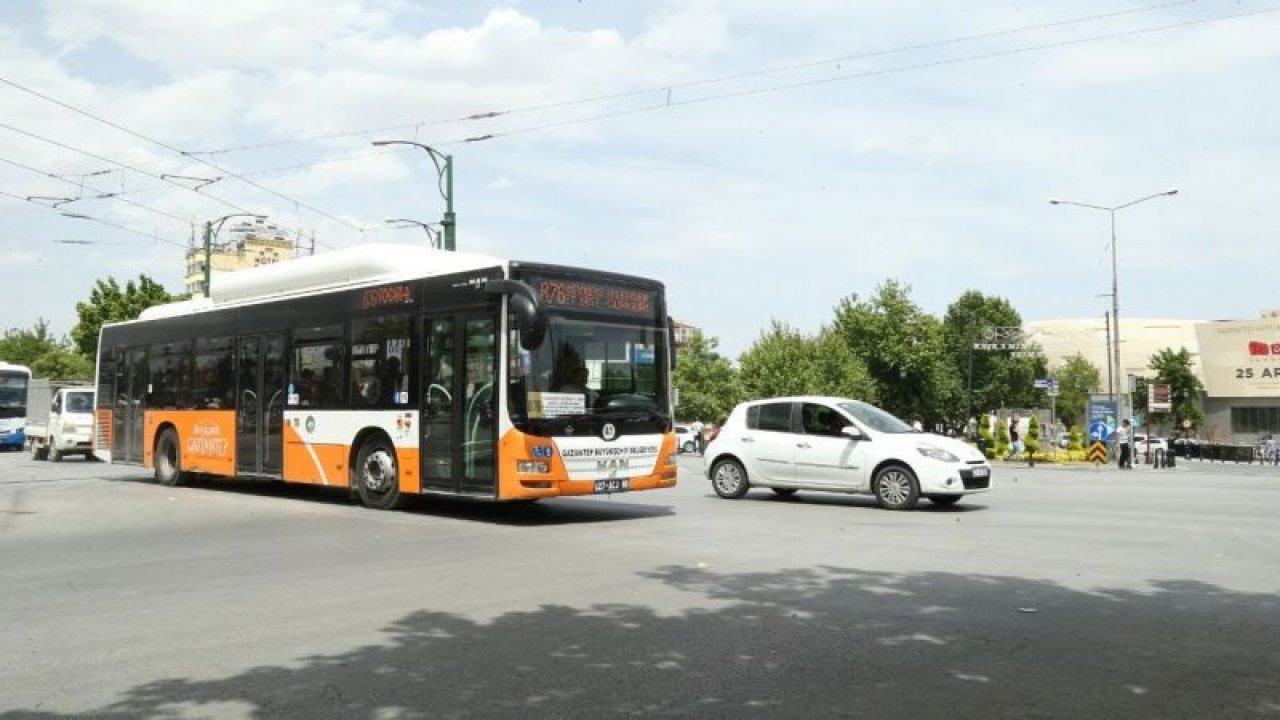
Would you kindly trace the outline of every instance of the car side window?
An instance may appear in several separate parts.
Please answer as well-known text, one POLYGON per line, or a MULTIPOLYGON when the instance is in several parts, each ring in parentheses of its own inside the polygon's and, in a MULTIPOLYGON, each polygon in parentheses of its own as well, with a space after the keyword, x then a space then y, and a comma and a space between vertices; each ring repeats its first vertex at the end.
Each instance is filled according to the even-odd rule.
POLYGON ((757 430, 780 432, 791 432, 791 421, 792 403, 767 403, 750 408, 748 414, 748 428, 757 430))
POLYGON ((843 428, 849 424, 846 418, 832 408, 824 405, 813 403, 805 403, 802 407, 802 428, 805 434, 831 436, 840 436, 843 428))

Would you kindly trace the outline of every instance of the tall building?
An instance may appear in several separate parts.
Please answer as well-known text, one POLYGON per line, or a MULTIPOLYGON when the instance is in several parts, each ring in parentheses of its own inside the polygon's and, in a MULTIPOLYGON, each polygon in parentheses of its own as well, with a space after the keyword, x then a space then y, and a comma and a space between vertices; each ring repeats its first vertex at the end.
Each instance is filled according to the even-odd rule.
MULTIPOLYGON (((284 261, 294 258, 297 249, 294 242, 285 236, 278 227, 263 220, 254 219, 242 221, 225 232, 226 240, 213 239, 209 255, 212 272, 230 272, 284 261)), ((198 242, 186 251, 186 290, 193 298, 206 296, 203 290, 206 252, 202 242, 198 242)))
POLYGON ((676 347, 680 349, 686 349, 692 341, 694 335, 701 332, 700 328, 683 322, 677 319, 673 319, 673 341, 676 347))

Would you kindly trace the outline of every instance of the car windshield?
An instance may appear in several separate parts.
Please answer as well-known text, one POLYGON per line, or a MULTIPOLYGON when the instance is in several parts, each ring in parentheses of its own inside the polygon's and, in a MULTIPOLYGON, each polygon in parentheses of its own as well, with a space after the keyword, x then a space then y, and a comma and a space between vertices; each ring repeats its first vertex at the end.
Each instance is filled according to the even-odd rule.
POLYGON ((867 428, 884 433, 916 433, 920 432, 908 423, 877 407, 864 402, 853 400, 846 400, 837 404, 839 408, 850 415, 867 428))
POLYGON ((67 395, 67 412, 76 413, 89 413, 93 411, 93 393, 89 392, 74 392, 67 395))

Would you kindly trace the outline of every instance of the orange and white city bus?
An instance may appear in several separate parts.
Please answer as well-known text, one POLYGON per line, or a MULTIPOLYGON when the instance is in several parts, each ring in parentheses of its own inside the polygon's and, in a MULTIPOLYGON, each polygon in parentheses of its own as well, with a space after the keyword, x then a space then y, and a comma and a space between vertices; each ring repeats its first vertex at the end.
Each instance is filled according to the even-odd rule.
POLYGON ((408 495, 436 493, 506 501, 655 489, 675 485, 676 473, 670 376, 674 355, 662 284, 631 276, 408 246, 372 244, 214 277, 211 296, 150 308, 138 320, 103 326, 98 353, 96 454, 104 460, 153 468, 158 482, 173 486, 193 473, 346 487, 372 507, 391 508, 408 495))

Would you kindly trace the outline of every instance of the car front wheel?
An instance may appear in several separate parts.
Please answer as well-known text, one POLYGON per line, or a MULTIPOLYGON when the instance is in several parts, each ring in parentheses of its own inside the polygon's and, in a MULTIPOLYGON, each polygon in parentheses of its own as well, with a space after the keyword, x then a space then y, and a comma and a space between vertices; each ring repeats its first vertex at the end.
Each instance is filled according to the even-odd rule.
POLYGON ((745 469, 738 461, 731 459, 724 459, 716 462, 712 468, 711 477, 714 491, 721 497, 727 499, 738 499, 744 496, 750 487, 745 469))
POLYGON ((883 468, 876 474, 874 482, 875 495, 882 508, 890 510, 911 510, 917 505, 919 498, 919 488, 916 478, 909 468, 899 465, 890 465, 883 468))

